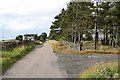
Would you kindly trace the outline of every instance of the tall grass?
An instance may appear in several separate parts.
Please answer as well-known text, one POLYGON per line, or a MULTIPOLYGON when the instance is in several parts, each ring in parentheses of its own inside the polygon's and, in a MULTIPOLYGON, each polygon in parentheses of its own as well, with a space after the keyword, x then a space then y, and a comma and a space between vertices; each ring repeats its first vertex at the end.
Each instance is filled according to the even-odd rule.
MULTIPOLYGON (((68 53, 73 54, 120 54, 120 49, 114 48, 112 48, 108 46, 101 46, 98 50, 94 50, 88 49, 80 51, 75 49, 71 48, 68 46, 60 42, 61 41, 50 40, 49 43, 50 43, 52 47, 54 52, 68 53)), ((85 43, 84 41, 85 44, 89 43, 93 43, 91 42, 87 42, 85 43)))
POLYGON ((29 44, 17 46, 17 47, 11 50, 2 51, 2 73, 4 73, 9 67, 10 69, 11 64, 12 65, 24 56, 33 49, 34 49, 34 44, 33 43, 29 43, 29 44))

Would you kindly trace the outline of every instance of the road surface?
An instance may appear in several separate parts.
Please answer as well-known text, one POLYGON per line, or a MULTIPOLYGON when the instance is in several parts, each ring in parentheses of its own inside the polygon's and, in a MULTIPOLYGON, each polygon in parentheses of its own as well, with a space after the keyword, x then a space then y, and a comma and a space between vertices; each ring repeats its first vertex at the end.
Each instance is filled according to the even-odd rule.
POLYGON ((63 78, 67 77, 65 75, 64 73, 65 73, 64 71, 60 71, 58 66, 56 62, 57 61, 57 57, 54 54, 52 50, 52 49, 48 43, 46 43, 42 46, 44 47, 38 46, 36 46, 36 48, 23 58, 15 64, 5 73, 4 72, 3 78, 63 78), (62 75, 63 73, 64 75, 62 75))
POLYGON ((46 43, 42 46, 36 46, 36 48, 19 61, 12 66, 5 74, 4 72, 3 78, 77 78, 79 76, 79 72, 81 72, 91 66, 95 65, 96 63, 105 62, 109 62, 118 60, 118 55, 108 54, 66 54, 58 53, 54 54, 52 49, 48 43, 46 43))

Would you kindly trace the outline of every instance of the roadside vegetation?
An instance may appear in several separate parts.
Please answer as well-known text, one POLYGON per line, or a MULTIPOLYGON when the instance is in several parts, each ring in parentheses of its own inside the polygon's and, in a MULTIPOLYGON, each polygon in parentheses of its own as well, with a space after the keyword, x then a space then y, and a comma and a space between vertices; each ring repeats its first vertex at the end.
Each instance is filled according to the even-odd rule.
MULTIPOLYGON (((62 53, 71 54, 119 54, 120 52, 120 50, 119 49, 106 46, 102 46, 97 50, 90 50, 86 49, 81 51, 74 49, 64 44, 60 41, 53 40, 49 40, 49 44, 50 43, 52 47, 54 52, 62 53)), ((87 43, 89 42, 85 42, 85 44, 87 43)), ((88 46, 87 45, 87 47, 88 47, 88 46)))
POLYGON ((119 72, 118 68, 119 70, 118 63, 119 62, 113 62, 109 63, 101 63, 94 65, 96 66, 90 67, 86 70, 81 73, 80 74, 79 78, 109 78, 107 79, 114 78, 119 78, 119 74, 118 70, 119 72))
MULTIPOLYGON (((79 2, 72 0, 67 4, 67 8, 65 9, 63 8, 59 14, 54 17, 55 20, 52 24, 50 28, 51 29, 49 37, 50 41, 49 41, 52 47, 54 52, 58 53, 77 54, 120 54, 120 14, 120 1, 118 2, 98 2, 94 0, 91 0, 91 2, 79 2)), ((117 72, 118 67, 116 63, 110 63, 110 67, 109 68, 109 64, 102 64, 88 70, 84 72, 84 70, 82 75, 80 75, 80 78, 116 78, 118 74, 117 72)))
POLYGON ((41 45, 46 42, 47 36, 48 35, 44 32, 39 35, 35 35, 34 38, 36 40, 32 41, 37 45, 41 45))
POLYGON ((34 49, 34 45, 31 41, 30 43, 22 45, 20 45, 10 50, 6 50, 2 51, 2 63, 0 65, 2 65, 2 73, 3 73, 9 68, 16 62, 19 60, 32 50, 34 49))
POLYGON ((119 53, 117 52, 120 46, 120 15, 119 17, 120 11, 120 2, 93 2, 75 2, 71 0, 72 1, 67 4, 67 8, 65 9, 63 8, 59 14, 54 17, 55 19, 50 28, 51 29, 49 37, 50 40, 62 41, 59 43, 61 43, 73 49, 81 51, 87 50, 87 53, 119 53))
POLYGON ((29 40, 28 38, 25 40, 23 40, 23 35, 19 35, 15 37, 17 38, 10 40, 3 40, 1 43, 1 47, 0 45, 1 49, 0 47, 1 51, 0 55, 3 57, 0 57, 1 61, 0 59, 0 71, 3 73, 15 63, 27 54, 36 47, 34 46, 37 45, 41 45, 46 41, 47 35, 46 33, 42 33, 42 34, 38 36, 39 35, 35 35, 34 38, 34 40, 31 40, 31 37, 29 40))

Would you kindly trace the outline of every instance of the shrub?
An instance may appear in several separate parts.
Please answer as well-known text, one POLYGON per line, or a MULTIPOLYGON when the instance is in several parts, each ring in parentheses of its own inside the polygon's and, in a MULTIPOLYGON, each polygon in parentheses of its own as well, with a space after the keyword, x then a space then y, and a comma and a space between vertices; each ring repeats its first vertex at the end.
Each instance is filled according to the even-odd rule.
POLYGON ((109 78, 107 79, 112 78, 118 78, 118 63, 117 62, 113 62, 111 63, 105 63, 107 64, 103 63, 99 64, 89 68, 90 69, 88 69, 84 71, 80 74, 79 78, 109 78))

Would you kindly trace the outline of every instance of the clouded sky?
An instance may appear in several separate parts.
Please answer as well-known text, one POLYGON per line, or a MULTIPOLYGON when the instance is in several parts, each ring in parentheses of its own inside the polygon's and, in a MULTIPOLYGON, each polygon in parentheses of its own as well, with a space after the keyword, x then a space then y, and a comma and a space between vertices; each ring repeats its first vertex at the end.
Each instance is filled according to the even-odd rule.
POLYGON ((66 2, 68 2, 71 0, 0 0, 0 41, 3 37, 3 34, 5 39, 11 39, 20 34, 22 34, 22 35, 26 33, 37 33, 39 34, 43 32, 47 32, 49 34, 51 22, 55 21, 54 20, 54 17, 58 14, 59 14, 62 9, 62 8, 66 8, 66 2))

